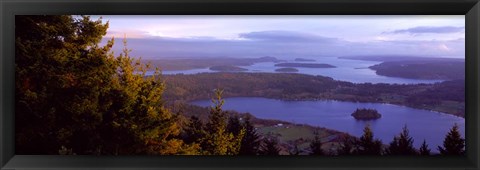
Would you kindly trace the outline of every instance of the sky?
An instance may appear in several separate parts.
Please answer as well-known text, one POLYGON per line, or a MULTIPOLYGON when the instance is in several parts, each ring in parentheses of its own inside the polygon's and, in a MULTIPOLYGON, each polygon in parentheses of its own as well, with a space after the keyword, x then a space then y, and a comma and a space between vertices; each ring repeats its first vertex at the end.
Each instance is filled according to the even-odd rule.
MULTIPOLYGON (((378 16, 373 15, 363 16, 298 15, 294 16, 283 15, 269 16, 243 15, 245 16, 186 15, 132 16, 114 15, 112 16, 102 16, 102 22, 109 22, 109 28, 107 34, 104 38, 104 42, 108 39, 115 37, 116 43, 113 50, 118 51, 123 47, 122 40, 126 35, 128 48, 132 49, 132 55, 144 58, 201 57, 257 57, 270 56, 280 58, 308 57, 306 58, 325 57, 356 56, 377 55, 435 57, 464 58, 465 52, 465 15, 428 15, 378 16)), ((101 16, 92 16, 95 19, 101 16)))

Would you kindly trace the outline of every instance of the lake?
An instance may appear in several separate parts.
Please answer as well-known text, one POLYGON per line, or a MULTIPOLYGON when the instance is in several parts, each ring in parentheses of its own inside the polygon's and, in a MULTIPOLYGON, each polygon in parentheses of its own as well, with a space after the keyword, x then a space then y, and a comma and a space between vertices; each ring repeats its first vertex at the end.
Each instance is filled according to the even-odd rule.
MULTIPOLYGON (((391 77, 377 75, 374 70, 369 69, 368 67, 377 64, 382 63, 377 61, 364 61, 358 60, 342 59, 335 57, 324 57, 320 58, 315 58, 318 60, 314 62, 297 62, 298 63, 323 63, 333 65, 337 68, 296 68, 299 70, 298 74, 319 75, 331 77, 336 80, 346 81, 356 83, 365 83, 369 82, 371 83, 408 84, 431 83, 440 82, 444 80, 427 80, 411 79, 391 77)), ((270 62, 262 62, 247 66, 240 66, 249 70, 245 72, 261 72, 276 73, 274 69, 282 68, 282 67, 273 66, 278 63, 270 62)), ((162 71, 162 74, 192 74, 210 72, 216 72, 203 67, 202 69, 181 70, 171 71, 162 71)), ((154 72, 147 72, 147 75, 150 75, 154 72)), ((292 60, 288 61, 289 62, 295 62, 297 61, 292 60)))
MULTIPOLYGON (((224 110, 234 110, 240 112, 248 112, 256 117, 264 119, 273 119, 286 121, 294 123, 324 127, 348 133, 358 137, 362 135, 364 127, 369 123, 374 133, 374 137, 381 139, 384 144, 388 144, 392 141, 394 136, 399 134, 406 124, 414 141, 415 148, 419 148, 425 138, 430 148, 433 152, 437 152, 437 146, 443 144, 443 139, 453 125, 457 123, 464 138, 465 130, 465 119, 447 114, 395 105, 376 103, 362 103, 335 101, 331 100, 321 101, 285 101, 273 99, 254 97, 235 97, 225 99, 224 110), (351 114, 356 108, 372 108, 377 109, 382 116, 380 119, 367 121, 360 121, 353 118, 351 114)), ((198 100, 190 103, 200 106, 211 106, 211 100, 198 100)))

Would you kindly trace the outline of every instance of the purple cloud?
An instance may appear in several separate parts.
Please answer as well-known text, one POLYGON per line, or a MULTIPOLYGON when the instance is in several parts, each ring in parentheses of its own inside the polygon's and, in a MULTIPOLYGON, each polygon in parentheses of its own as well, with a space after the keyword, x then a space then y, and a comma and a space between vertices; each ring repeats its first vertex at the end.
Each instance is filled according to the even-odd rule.
POLYGON ((415 34, 428 33, 455 33, 464 31, 465 27, 444 26, 439 27, 427 26, 418 26, 420 27, 415 27, 407 29, 393 30, 395 31, 387 32, 388 33, 392 33, 396 34, 405 33, 415 34))
MULTIPOLYGON (((335 38, 330 38, 317 35, 299 32, 277 31, 263 31, 261 32, 251 32, 239 34, 243 39, 217 39, 210 37, 191 37, 175 38, 171 37, 139 38, 128 38, 128 48, 133 49, 131 56, 140 56, 144 58, 160 58, 181 57, 185 58, 196 57, 220 57, 224 56, 235 57, 251 57, 274 56, 282 59, 296 57, 329 56, 368 55, 382 55, 386 54, 405 55, 438 56, 464 56, 465 44, 464 39, 452 40, 431 40, 427 41, 413 40, 379 41, 366 43, 364 42, 353 42, 335 38)), ((113 50, 118 54, 123 48, 122 43, 115 43, 113 50)))
POLYGON ((285 42, 315 42, 320 43, 324 42, 325 43, 334 42, 338 40, 339 39, 333 38, 324 37, 312 34, 298 32, 288 31, 272 30, 270 31, 262 31, 245 33, 239 34, 239 37, 242 38, 252 40, 272 41, 285 42))

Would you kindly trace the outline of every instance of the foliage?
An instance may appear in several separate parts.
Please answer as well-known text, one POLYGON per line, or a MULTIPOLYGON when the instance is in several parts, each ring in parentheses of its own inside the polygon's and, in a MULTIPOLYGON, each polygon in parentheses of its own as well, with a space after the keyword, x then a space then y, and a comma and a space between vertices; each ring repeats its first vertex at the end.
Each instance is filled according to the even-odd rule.
POLYGON ((315 131, 314 134, 315 135, 314 138, 310 144, 310 148, 311 152, 310 155, 323 155, 325 154, 321 147, 322 147, 322 144, 320 136, 318 131, 315 131))
POLYGON ((424 140, 420 148, 419 149, 419 154, 422 155, 427 156, 431 154, 431 150, 429 149, 427 143, 426 145, 426 140, 424 140))
POLYGON ((387 150, 386 149, 387 154, 392 155, 416 155, 417 153, 416 149, 413 146, 413 138, 409 136, 409 132, 407 128, 407 126, 404 126, 401 133, 397 136, 395 136, 393 140, 390 144, 387 150))
POLYGON ((329 99, 345 101, 362 102, 383 102, 416 108, 434 110, 457 115, 464 116, 464 80, 459 80, 445 81, 445 82, 433 84, 414 84, 406 85, 377 83, 379 84, 365 83, 358 84, 334 80, 328 77, 299 74, 258 73, 201 73, 193 75, 164 75, 167 87, 165 95, 169 100, 182 100, 186 101, 210 98, 211 90, 221 86, 225 91, 224 97, 236 97, 240 96, 263 97, 287 100, 306 100, 329 99), (454 102, 457 107, 449 108, 441 108, 443 102, 454 102))
POLYGON ((109 24, 102 24, 101 19, 92 22, 87 15, 77 19, 70 16, 42 16, 16 16, 16 87, 15 91, 16 119, 16 148, 17 154, 52 154, 65 153, 115 155, 136 154, 195 154, 195 146, 185 145, 182 140, 176 139, 179 132, 177 121, 177 116, 164 107, 163 96, 165 85, 160 79, 160 74, 158 70, 150 78, 144 78, 148 65, 141 64, 140 59, 136 60, 129 56, 129 50, 125 48, 121 56, 114 57, 110 50, 114 43, 113 38, 103 48, 97 45, 105 34, 109 24))
POLYGON ((362 120, 366 120, 377 119, 381 117, 381 114, 375 109, 371 109, 363 108, 359 109, 357 108, 351 115, 356 119, 362 120))
POLYGON ((211 107, 210 111, 209 120, 206 126, 206 134, 204 139, 202 139, 202 148, 205 154, 212 155, 234 155, 239 153, 241 141, 243 137, 245 132, 243 129, 236 135, 227 131, 227 124, 226 115, 222 108, 224 101, 222 97, 223 90, 215 89, 215 98, 211 99, 214 106, 211 107))
POLYGON ((357 148, 356 144, 358 143, 357 139, 350 136, 344 136, 341 141, 340 146, 337 150, 337 155, 342 156, 349 155, 353 155, 355 151, 357 148))
POLYGON ((245 129, 245 134, 243 138, 242 138, 240 150, 239 154, 242 155, 254 155, 258 154, 259 149, 260 145, 260 138, 250 120, 251 119, 250 116, 247 115, 243 124, 243 128, 245 129))
POLYGON ((200 121, 198 117, 194 116, 191 116, 188 124, 185 128, 185 133, 184 142, 187 143, 191 144, 192 143, 200 143, 202 138, 203 139, 206 135, 206 133, 204 129, 205 128, 202 122, 203 121, 200 121))
POLYGON ((16 32, 15 37, 15 109, 16 150, 17 154, 27 153, 32 154, 57 154, 59 149, 68 148, 79 154, 94 153, 98 148, 93 144, 97 144, 101 137, 95 130, 103 121, 102 115, 103 111, 108 109, 109 103, 103 100, 108 94, 109 89, 104 87, 110 86, 112 77, 115 72, 116 64, 109 51, 114 41, 109 41, 106 46, 100 48, 97 44, 106 32, 109 24, 102 24, 100 20, 91 22, 89 18, 85 16, 75 19, 70 16, 48 16, 38 15, 36 16, 16 16, 15 21, 16 32))
POLYGON ((382 153, 382 143, 380 140, 372 138, 374 137, 373 133, 370 128, 368 124, 364 129, 363 134, 360 138, 356 145, 358 145, 357 149, 354 152, 361 155, 381 155, 382 153))
POLYGON ((458 130, 458 126, 459 125, 455 124, 454 125, 448 133, 445 138, 443 144, 443 148, 442 146, 438 146, 438 149, 442 155, 464 155, 465 153, 465 139, 461 137, 460 133, 458 130))
POLYGON ((227 127, 227 131, 228 133, 232 133, 235 136, 237 136, 243 129, 242 125, 241 125, 239 116, 238 115, 234 115, 234 116, 229 117, 227 127))
POLYGON ((260 151, 260 155, 279 155, 281 150, 280 149, 278 145, 278 140, 276 137, 272 136, 268 136, 263 139, 260 151))

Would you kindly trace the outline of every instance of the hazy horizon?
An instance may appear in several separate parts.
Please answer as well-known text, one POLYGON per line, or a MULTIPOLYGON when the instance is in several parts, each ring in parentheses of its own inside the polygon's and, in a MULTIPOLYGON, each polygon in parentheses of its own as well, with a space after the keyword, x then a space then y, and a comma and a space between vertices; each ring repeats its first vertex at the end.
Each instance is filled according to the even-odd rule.
MULTIPOLYGON (((123 47, 122 40, 126 34, 128 47, 133 50, 131 55, 147 59, 164 58, 227 57, 237 58, 270 56, 282 59, 287 59, 300 57, 305 58, 382 55, 397 56, 439 57, 452 58, 465 58, 465 16, 461 15, 409 16, 327 16, 321 15, 313 16, 158 16, 102 16, 104 22, 109 21, 110 26, 102 42, 115 37, 116 41, 114 48, 116 55, 123 47)), ((91 16, 95 19, 100 16, 91 16)))

